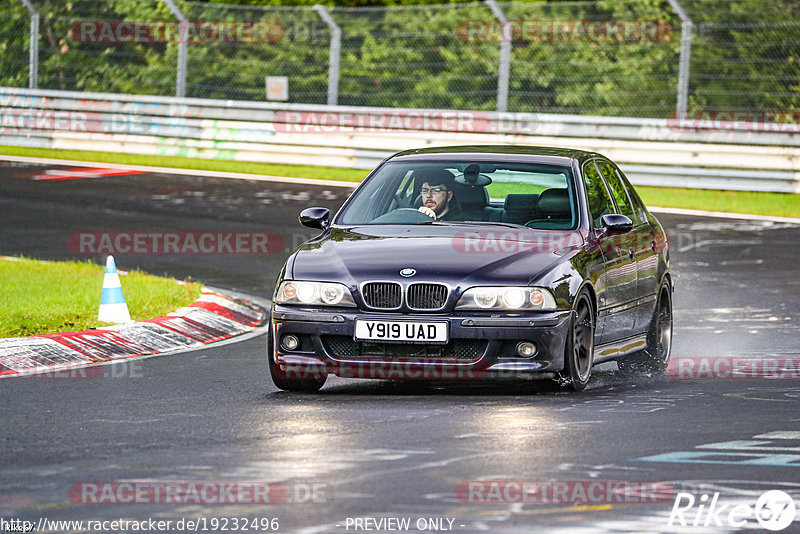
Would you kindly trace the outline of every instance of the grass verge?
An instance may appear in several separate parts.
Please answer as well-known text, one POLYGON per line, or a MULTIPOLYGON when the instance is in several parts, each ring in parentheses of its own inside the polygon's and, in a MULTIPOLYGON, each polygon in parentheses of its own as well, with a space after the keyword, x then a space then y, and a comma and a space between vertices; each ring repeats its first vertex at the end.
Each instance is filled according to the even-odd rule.
POLYGON ((637 186, 636 190, 647 206, 655 206, 762 215, 800 218, 800 194, 740 191, 730 191, 637 186))
POLYGON ((324 179, 359 182, 368 174, 369 170, 360 170, 297 165, 286 165, 224 160, 217 160, 172 156, 145 155, 76 150, 63 150, 8 146, 0 146, 0 154, 30 157, 47 158, 128 165, 135 165, 245 173, 298 178, 324 179))
MULTIPOLYGON (((65 331, 76 331, 105 325, 96 321, 103 283, 104 267, 86 262, 48 262, 22 258, 0 258, 0 337, 14 337, 65 331)), ((140 271, 132 271, 120 278, 131 316, 136 321, 165 315, 178 308, 194 302, 200 296, 201 283, 191 282, 181 285, 174 280, 150 275, 140 271)))
MULTIPOLYGON (((134 165, 142 165, 189 169, 235 172, 302 178, 326 179, 359 182, 369 173, 365 170, 293 165, 285 165, 165 156, 153 156, 74 150, 60 150, 5 146, 0 146, 0 154, 134 165)), ((639 186, 635 188, 648 206, 654 206, 789 217, 800 217, 800 194, 713 190, 639 186)))

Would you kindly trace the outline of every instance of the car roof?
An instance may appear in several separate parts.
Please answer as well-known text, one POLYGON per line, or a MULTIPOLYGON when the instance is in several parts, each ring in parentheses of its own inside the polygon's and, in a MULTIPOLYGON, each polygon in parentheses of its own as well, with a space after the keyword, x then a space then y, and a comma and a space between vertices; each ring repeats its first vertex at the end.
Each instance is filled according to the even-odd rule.
POLYGON ((504 161, 549 163, 563 165, 569 164, 570 160, 584 161, 592 157, 603 157, 598 153, 569 148, 539 146, 508 145, 467 145, 463 146, 455 146, 435 147, 406 150, 393 155, 389 160, 438 160, 443 161, 463 159, 465 155, 491 161, 504 161))

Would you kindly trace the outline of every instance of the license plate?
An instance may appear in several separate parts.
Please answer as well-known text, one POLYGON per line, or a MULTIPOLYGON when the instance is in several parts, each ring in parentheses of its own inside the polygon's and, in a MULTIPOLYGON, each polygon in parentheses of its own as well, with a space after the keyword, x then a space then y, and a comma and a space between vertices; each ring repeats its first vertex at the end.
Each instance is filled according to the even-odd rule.
POLYGON ((368 340, 392 342, 410 342, 443 343, 448 342, 448 331, 446 322, 387 321, 375 320, 356 320, 355 335, 355 340, 368 340))

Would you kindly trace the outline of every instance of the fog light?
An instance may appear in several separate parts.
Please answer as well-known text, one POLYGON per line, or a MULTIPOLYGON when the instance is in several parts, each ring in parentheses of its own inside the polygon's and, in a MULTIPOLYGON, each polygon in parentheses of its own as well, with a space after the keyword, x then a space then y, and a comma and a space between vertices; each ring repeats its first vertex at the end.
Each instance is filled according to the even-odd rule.
POLYGON ((300 342, 298 338, 294 335, 284 335, 281 339, 281 347, 288 351, 292 351, 296 350, 299 346, 300 342))
POLYGON ((517 354, 522 357, 528 358, 533 356, 536 352, 536 347, 533 343, 527 342, 519 342, 516 347, 517 354))

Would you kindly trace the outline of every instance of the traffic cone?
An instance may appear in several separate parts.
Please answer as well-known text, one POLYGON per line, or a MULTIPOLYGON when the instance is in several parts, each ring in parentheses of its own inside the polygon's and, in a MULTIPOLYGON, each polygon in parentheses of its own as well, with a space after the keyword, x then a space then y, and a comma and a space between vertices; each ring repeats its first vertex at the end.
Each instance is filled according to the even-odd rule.
POLYGON ((109 323, 120 324, 132 322, 123 292, 113 256, 109 255, 107 259, 100 304, 98 316, 98 321, 109 323))

